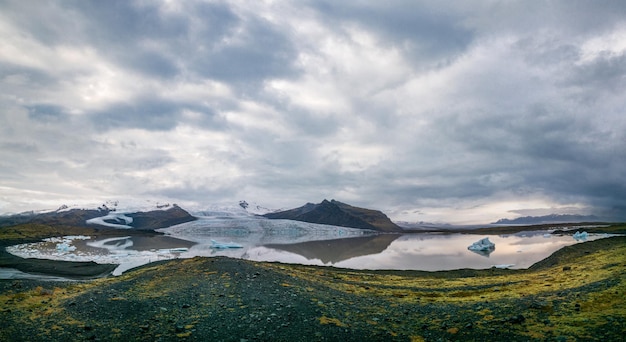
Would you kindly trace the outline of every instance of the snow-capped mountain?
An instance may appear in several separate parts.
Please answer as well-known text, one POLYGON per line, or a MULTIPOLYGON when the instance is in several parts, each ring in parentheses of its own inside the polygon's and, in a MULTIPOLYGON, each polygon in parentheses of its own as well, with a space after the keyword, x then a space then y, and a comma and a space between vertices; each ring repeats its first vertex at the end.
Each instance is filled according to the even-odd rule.
POLYGON ((50 210, 0 217, 0 227, 20 224, 35 223, 53 225, 106 227, 120 229, 131 229, 152 230, 195 220, 196 218, 175 204, 147 201, 129 201, 122 203, 118 201, 107 201, 103 203, 90 205, 63 205, 55 210, 50 210))
POLYGON ((238 205, 249 213, 257 215, 263 215, 284 210, 285 209, 271 209, 261 205, 255 202, 249 202, 245 200, 241 200, 238 205))

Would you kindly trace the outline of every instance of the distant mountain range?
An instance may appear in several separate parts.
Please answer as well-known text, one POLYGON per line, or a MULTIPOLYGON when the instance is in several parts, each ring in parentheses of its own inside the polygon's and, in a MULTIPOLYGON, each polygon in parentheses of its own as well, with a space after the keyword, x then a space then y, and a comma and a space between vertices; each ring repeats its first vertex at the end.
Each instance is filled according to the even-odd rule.
POLYGON ((529 216, 521 217, 513 219, 509 219, 503 218, 493 223, 494 224, 506 225, 511 224, 519 224, 530 225, 534 224, 557 223, 568 223, 591 222, 596 222, 600 221, 600 218, 594 215, 587 215, 565 214, 549 214, 551 215, 537 216, 529 216))
MULTIPOLYGON (((117 202, 110 205, 102 204, 95 209, 73 208, 63 206, 56 210, 47 212, 30 212, 8 216, 0 216, 0 227, 22 224, 41 224, 63 226, 86 226, 107 229, 155 230, 195 220, 198 218, 176 205, 168 204, 124 210, 117 207, 117 202)), ((324 200, 319 204, 308 203, 301 207, 289 210, 275 211, 256 205, 252 206, 245 201, 239 203, 239 210, 248 215, 255 215, 273 219, 287 219, 311 223, 370 230, 382 232, 403 232, 402 228, 391 221, 386 215, 379 211, 356 207, 334 200, 324 200)))
POLYGON ((284 211, 269 213, 261 215, 271 219, 287 219, 312 223, 331 225, 354 228, 373 230, 383 232, 403 232, 402 228, 391 221, 386 215, 379 211, 356 207, 333 200, 324 200, 319 204, 308 203, 301 207, 284 211))

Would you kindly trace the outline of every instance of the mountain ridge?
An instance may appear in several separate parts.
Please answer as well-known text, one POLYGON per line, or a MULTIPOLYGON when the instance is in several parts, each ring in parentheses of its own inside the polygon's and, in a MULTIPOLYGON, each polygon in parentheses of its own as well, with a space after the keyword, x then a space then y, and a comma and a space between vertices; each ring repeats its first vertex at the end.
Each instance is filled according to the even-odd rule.
POLYGON ((22 214, 0 217, 0 227, 4 227, 22 224, 39 224, 84 227, 92 227, 96 226, 103 229, 124 227, 122 229, 149 230, 163 228, 178 224, 192 221, 198 219, 177 205, 156 206, 154 210, 142 210, 129 212, 116 210, 105 205, 100 206, 96 209, 70 209, 64 206, 55 211, 42 213, 22 214))
POLYGON ((491 224, 534 224, 557 223, 589 222, 600 221, 600 218, 594 215, 563 214, 549 214, 551 215, 535 216, 528 216, 520 217, 513 219, 503 218, 491 224))
POLYGON ((402 228, 395 224, 381 211, 356 207, 334 200, 329 201, 325 199, 319 204, 307 203, 300 207, 288 210, 261 215, 270 219, 289 219, 298 221, 339 226, 353 228, 373 230, 381 232, 403 232, 402 228))

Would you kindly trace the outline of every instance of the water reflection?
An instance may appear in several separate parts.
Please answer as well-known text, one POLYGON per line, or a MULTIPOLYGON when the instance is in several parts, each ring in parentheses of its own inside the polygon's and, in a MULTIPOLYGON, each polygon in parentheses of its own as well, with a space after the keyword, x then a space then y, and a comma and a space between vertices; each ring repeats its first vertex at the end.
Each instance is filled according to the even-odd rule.
MULTIPOLYGON (((497 247, 487 255, 468 250, 467 247, 477 240, 477 235, 461 234, 430 234, 380 235, 376 237, 369 237, 346 239, 338 239, 292 244, 267 244, 249 249, 244 257, 251 260, 320 265, 359 269, 389 269, 434 271, 466 268, 481 269, 493 267, 526 268, 543 259, 562 247, 578 243, 569 235, 544 237, 542 233, 526 233, 518 235, 486 235, 497 247)), ((589 235, 588 239, 593 240, 604 237, 601 235, 589 235)))
MULTIPOLYGON (((7 247, 7 251, 22 257, 27 257, 120 264, 113 274, 120 274, 128 269, 154 261, 199 256, 225 256, 251 260, 331 266, 358 269, 385 269, 434 271, 466 268, 481 269, 499 266, 514 268, 526 268, 543 259, 562 247, 578 243, 571 235, 551 235, 544 232, 527 232, 509 235, 487 235, 422 233, 401 235, 395 234, 365 235, 361 232, 342 231, 341 235, 348 238, 340 238, 333 229, 321 233, 318 229, 306 234, 300 227, 287 226, 290 230, 290 234, 279 234, 274 230, 255 229, 237 230, 238 234, 218 229, 202 230, 196 222, 190 231, 180 227, 173 230, 176 236, 122 236, 93 239, 86 237, 51 239, 45 242, 7 247), (495 244, 495 249, 487 253, 477 253, 467 248, 475 242, 486 237, 495 244), (244 248, 230 249, 211 249, 211 240, 239 243, 244 248)), ((585 239, 592 240, 604 237, 601 235, 588 234, 585 239)))
POLYGON ((341 261, 361 256, 381 253, 389 247, 390 243, 399 238, 401 235, 393 234, 376 235, 361 237, 316 241, 311 241, 292 244, 266 244, 264 247, 276 250, 281 250, 300 255, 309 260, 316 259, 320 260, 324 264, 334 264, 341 261))

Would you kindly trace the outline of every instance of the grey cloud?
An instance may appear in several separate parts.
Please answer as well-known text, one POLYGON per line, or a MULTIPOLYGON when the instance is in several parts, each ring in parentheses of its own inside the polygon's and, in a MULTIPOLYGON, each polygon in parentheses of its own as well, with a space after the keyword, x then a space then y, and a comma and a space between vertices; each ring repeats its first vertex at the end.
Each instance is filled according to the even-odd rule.
POLYGON ((0 84, 5 90, 5 92, 12 92, 16 91, 10 87, 11 83, 21 84, 26 83, 35 90, 40 90, 46 87, 55 87, 59 85, 59 80, 50 73, 32 68, 6 63, 0 63, 0 80, 3 80, 0 84))
POLYGON ((583 88, 587 91, 592 91, 598 96, 598 91, 614 93, 613 95, 621 94, 626 88, 626 54, 621 54, 617 56, 601 56, 592 62, 575 67, 567 77, 567 84, 583 88))
POLYGON ((33 143, 17 142, 0 142, 0 148, 4 153, 5 157, 9 153, 13 155, 33 155, 39 152, 38 146, 33 143))
MULTIPOLYGON (((261 204, 286 206, 332 198, 363 206, 428 214, 420 207, 466 208, 503 199, 546 197, 553 205, 578 206, 617 217, 626 212, 626 149, 626 131, 623 117, 626 56, 619 46, 608 52, 585 56, 584 43, 598 36, 621 33, 626 13, 624 2, 609 1, 602 4, 566 1, 532 2, 525 1, 458 3, 399 1, 389 3, 310 1, 300 4, 255 4, 276 12, 273 20, 227 2, 178 2, 179 11, 165 11, 158 2, 102 1, 49 2, 36 5, 17 1, 0 4, 6 25, 50 51, 92 51, 106 67, 132 75, 132 94, 109 93, 76 110, 61 99, 81 77, 99 75, 99 69, 73 69, 31 68, 18 56, 5 56, 0 62, 0 117, 2 178, 18 189, 58 182, 55 191, 67 186, 68 194, 81 187, 94 192, 162 196, 202 203, 237 200, 256 194, 261 204), (302 22, 325 27, 315 34, 331 33, 333 42, 354 26, 381 42, 380 49, 393 48, 402 69, 376 73, 378 90, 361 84, 369 81, 355 69, 328 77, 321 72, 310 76, 295 63, 302 54, 315 57, 316 42, 307 41, 304 47, 289 27, 300 23, 284 14, 304 16, 302 22), (273 93, 267 80, 287 80, 303 91, 316 82, 340 82, 335 89, 345 113, 320 112, 290 98, 290 89, 281 89, 286 95, 273 93), (177 135, 181 127, 199 135, 199 146, 160 146, 160 136, 170 141, 194 141, 177 135), (266 115, 276 121, 268 124, 250 115, 266 115), (200 156, 193 164, 184 159, 200 156), (359 167, 344 167, 354 161, 359 167)), ((122 75, 106 86, 127 80, 122 75)), ((327 63, 323 57, 313 63, 327 63)))
POLYGON ((616 22, 622 21, 626 12, 626 7, 623 1, 615 0, 606 1, 601 4, 582 0, 573 1, 520 1, 467 3, 464 10, 468 15, 465 19, 466 24, 482 34, 492 35, 497 34, 528 34, 534 32, 541 32, 549 34, 555 32, 565 32, 568 37, 572 37, 597 34, 613 28, 616 22))
POLYGON ((230 82, 243 82, 258 81, 268 78, 293 76, 296 71, 294 64, 296 57, 296 52, 291 42, 283 33, 272 27, 269 23, 259 19, 250 19, 244 22, 244 32, 230 38, 233 42, 217 44, 213 42, 207 42, 212 48, 209 52, 196 54, 192 68, 201 75, 230 82))
POLYGON ((231 82, 259 81, 267 77, 281 77, 291 74, 295 71, 292 66, 295 54, 290 42, 284 34, 271 26, 269 22, 256 18, 241 18, 231 10, 227 4, 211 3, 182 3, 183 13, 161 13, 155 4, 151 4, 139 6, 130 1, 117 1, 113 4, 94 1, 81 3, 81 9, 85 17, 87 30, 82 38, 90 41, 97 46, 103 46, 101 52, 131 69, 159 77, 171 78, 181 73, 192 72, 200 76, 231 82), (158 42, 157 47, 151 47, 150 42, 158 42))
POLYGON ((173 60, 158 52, 150 51, 135 51, 137 52, 124 56, 127 66, 136 71, 138 71, 148 75, 166 79, 173 78, 181 72, 180 68, 176 64, 173 60))
POLYGON ((195 123, 207 128, 216 129, 225 128, 225 123, 221 122, 214 109, 198 103, 182 102, 166 100, 156 97, 144 97, 135 100, 131 103, 123 103, 115 104, 101 110, 90 112, 88 116, 96 129, 107 131, 122 128, 139 128, 147 130, 164 131, 169 131, 176 127, 179 123, 184 122, 182 115, 183 111, 190 110, 201 115, 200 119, 195 123))
POLYGON ((521 39, 514 45, 519 54, 523 55, 527 64, 531 65, 552 66, 566 63, 569 64, 577 62, 581 56, 580 48, 571 42, 552 37, 543 37, 529 36, 521 39))
POLYGON ((177 114, 179 110, 175 103, 161 101, 155 99, 149 100, 139 101, 133 104, 121 104, 112 106, 102 111, 94 112, 91 117, 95 127, 106 130, 121 128, 142 128, 148 130, 172 130, 177 124, 177 114))
POLYGON ((423 64, 427 67, 440 66, 446 65, 463 53, 475 38, 474 32, 463 24, 461 16, 457 13, 445 9, 445 7, 411 1, 399 1, 388 3, 382 7, 380 3, 360 2, 312 1, 311 5, 317 8, 321 16, 333 26, 339 28, 347 20, 358 24, 364 29, 375 32, 381 35, 385 44, 406 50, 415 57, 416 64, 423 64))
POLYGON ((36 120, 47 122, 59 122, 67 120, 67 115, 62 107, 54 105, 49 105, 39 104, 37 105, 27 106, 28 114, 31 119, 36 120))
MULTIPOLYGON (((87 1, 79 3, 84 19, 85 32, 82 33, 82 39, 96 46, 101 47, 100 52, 117 62, 133 70, 157 77, 171 78, 182 72, 177 60, 185 60, 178 54, 188 55, 194 52, 197 48, 188 16, 175 14, 165 15, 160 13, 156 3, 141 6, 129 1, 104 2, 94 1, 87 1), (155 47, 149 45, 157 43, 155 47), (106 31, 101 29, 107 27, 106 31)), ((232 25, 236 19, 228 7, 221 5, 204 4, 196 5, 189 9, 188 15, 197 16, 197 20, 202 22, 202 38, 208 40, 218 40, 232 25)))

